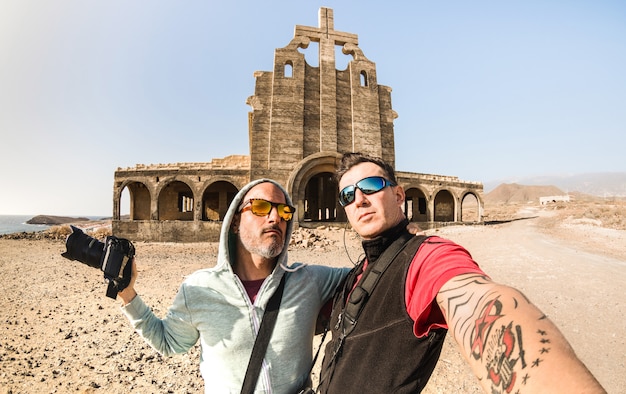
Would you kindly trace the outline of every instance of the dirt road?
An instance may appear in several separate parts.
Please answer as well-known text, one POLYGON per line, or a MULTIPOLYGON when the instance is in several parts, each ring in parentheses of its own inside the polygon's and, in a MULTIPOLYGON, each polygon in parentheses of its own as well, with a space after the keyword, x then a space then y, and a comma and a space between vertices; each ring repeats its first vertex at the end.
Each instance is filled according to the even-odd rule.
MULTIPOLYGON (((626 392, 626 278, 626 253, 620 260, 606 255, 616 255, 615 251, 606 254, 602 249, 603 244, 609 241, 601 239, 603 231, 593 233, 591 229, 575 229, 569 234, 561 233, 559 237, 546 236, 541 229, 537 218, 514 221, 496 226, 474 227, 450 227, 436 232, 442 236, 451 239, 466 247, 481 266, 494 280, 518 288, 552 319, 571 343, 577 354, 608 391, 616 394, 626 392), (582 237, 596 240, 596 252, 581 251, 578 240, 582 237)), ((445 354, 439 366, 450 372, 463 374, 470 371, 453 351, 445 354)), ((462 386, 456 388, 461 392, 480 392, 476 384, 476 391, 469 390, 474 378, 470 377, 462 386)), ((426 393, 443 393, 440 384, 429 384, 426 393)))

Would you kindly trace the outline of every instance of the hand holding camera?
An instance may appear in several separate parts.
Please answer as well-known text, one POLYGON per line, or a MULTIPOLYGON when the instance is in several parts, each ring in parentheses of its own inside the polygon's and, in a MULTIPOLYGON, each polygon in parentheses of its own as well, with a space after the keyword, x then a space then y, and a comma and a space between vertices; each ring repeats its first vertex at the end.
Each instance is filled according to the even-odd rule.
POLYGON ((123 290, 130 284, 133 271, 133 260, 135 253, 135 249, 133 244, 129 240, 108 235, 103 243, 87 235, 80 229, 74 226, 70 226, 73 232, 66 238, 66 252, 62 253, 62 256, 70 260, 77 260, 89 266, 100 269, 104 273, 104 277, 108 282, 107 297, 115 299, 118 293, 123 290))

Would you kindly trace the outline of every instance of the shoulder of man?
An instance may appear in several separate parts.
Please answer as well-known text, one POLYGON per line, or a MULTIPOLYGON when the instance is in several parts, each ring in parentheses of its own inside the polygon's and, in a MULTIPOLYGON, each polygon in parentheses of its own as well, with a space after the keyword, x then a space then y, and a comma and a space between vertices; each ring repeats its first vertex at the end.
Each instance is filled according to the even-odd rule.
POLYGON ((334 267, 316 264, 310 265, 305 263, 297 262, 283 268, 288 275, 299 280, 304 280, 315 281, 322 284, 326 284, 329 282, 335 282, 344 278, 350 271, 352 267, 334 267))

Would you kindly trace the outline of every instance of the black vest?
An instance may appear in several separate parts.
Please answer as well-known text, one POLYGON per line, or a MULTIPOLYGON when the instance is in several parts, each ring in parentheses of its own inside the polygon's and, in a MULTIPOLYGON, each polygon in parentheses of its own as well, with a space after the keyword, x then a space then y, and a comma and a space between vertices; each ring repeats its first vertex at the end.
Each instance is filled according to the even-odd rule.
MULTIPOLYGON (((428 336, 417 338, 413 333, 413 321, 406 311, 406 306, 404 301, 406 278, 411 261, 424 237, 407 237, 404 222, 399 236, 394 237, 395 242, 406 244, 381 276, 377 285, 361 310, 357 323, 347 335, 341 335, 346 325, 340 322, 347 298, 362 270, 364 260, 352 270, 346 279, 342 290, 335 295, 330 325, 333 339, 326 346, 321 372, 319 389, 321 393, 339 394, 348 393, 419 393, 429 379, 438 360, 447 330, 443 329, 431 330, 428 336)), ((369 264, 361 280, 365 278, 371 270, 382 263, 384 255, 373 263, 369 264)))

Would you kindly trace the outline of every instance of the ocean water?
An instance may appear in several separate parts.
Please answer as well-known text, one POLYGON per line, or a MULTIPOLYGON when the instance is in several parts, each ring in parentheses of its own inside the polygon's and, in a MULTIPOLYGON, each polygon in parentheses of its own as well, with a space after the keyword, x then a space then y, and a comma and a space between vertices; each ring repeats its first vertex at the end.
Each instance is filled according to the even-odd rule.
POLYGON ((33 225, 25 223, 36 215, 0 215, 0 234, 8 234, 22 232, 36 232, 45 230, 49 228, 49 225, 33 225))
MULTIPOLYGON (((0 235, 23 232, 36 232, 45 230, 53 226, 51 225, 33 225, 25 223, 37 215, 0 215, 0 235)), ((86 218, 92 220, 105 220, 106 216, 92 216, 76 215, 67 217, 86 218)))

